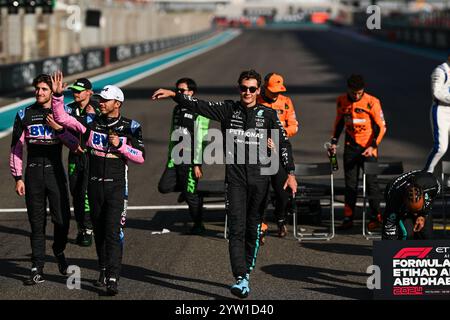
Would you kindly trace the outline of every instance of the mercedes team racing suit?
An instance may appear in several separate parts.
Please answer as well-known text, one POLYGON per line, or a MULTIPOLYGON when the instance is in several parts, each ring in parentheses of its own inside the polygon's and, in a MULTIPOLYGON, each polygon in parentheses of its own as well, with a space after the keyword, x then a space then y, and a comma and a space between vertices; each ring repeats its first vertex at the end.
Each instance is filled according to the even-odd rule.
MULTIPOLYGON (((377 162, 377 149, 386 131, 386 126, 380 102, 377 98, 365 92, 359 101, 353 101, 346 93, 337 98, 337 111, 331 143, 336 145, 343 129, 345 128, 344 166, 345 182, 345 201, 344 214, 347 219, 353 219, 355 209, 357 194, 359 170, 363 168, 364 162, 377 162), (369 147, 373 147, 376 156, 366 157, 361 154, 369 147)), ((377 196, 379 192, 378 182, 375 175, 367 175, 368 194, 370 198, 369 204, 371 213, 370 220, 375 221, 379 212, 379 206, 380 200, 377 196)))
MULTIPOLYGON (((260 104, 273 109, 277 112, 278 117, 285 130, 288 137, 289 138, 293 137, 298 131, 298 123, 294 107, 292 101, 289 97, 279 94, 276 100, 272 100, 264 95, 264 91, 262 94, 258 96, 257 102, 260 104)), ((280 167, 277 173, 271 177, 271 185, 275 193, 275 209, 274 213, 277 219, 278 225, 285 223, 287 206, 289 202, 289 192, 283 189, 285 182, 287 178, 287 174, 283 167, 280 167)), ((267 202, 262 210, 265 211, 267 207, 267 202)))
POLYGON ((52 129, 46 122, 46 117, 52 112, 51 108, 46 108, 36 103, 26 108, 19 110, 15 118, 12 138, 10 158, 10 170, 13 177, 17 181, 22 179, 23 146, 27 144, 27 161, 25 173, 25 196, 28 216, 31 227, 31 232, 32 264, 39 269, 43 269, 45 262, 45 232, 47 219, 46 206, 47 198, 54 229, 54 240, 52 248, 55 255, 59 255, 65 250, 70 223, 70 209, 66 178, 62 161, 62 142, 72 150, 76 150, 79 144, 78 139, 65 129, 59 132, 52 129))
MULTIPOLYGON (((90 213, 90 209, 87 192, 89 170, 88 163, 88 155, 85 153, 70 152, 68 158, 68 165, 69 187, 73 200, 74 214, 77 224, 79 232, 84 232, 87 230, 93 230, 90 213)), ((82 117, 86 116, 86 107, 82 109, 77 102, 72 102, 65 107, 66 111, 72 116, 77 117, 82 117)), ((74 135, 79 136, 80 146, 83 150, 86 148, 85 143, 81 134, 73 132, 74 135)), ((94 110, 98 108, 98 102, 93 100, 88 103, 94 108, 94 110)))
POLYGON ((431 110, 431 122, 433 134, 434 144, 425 166, 426 171, 433 173, 435 167, 439 161, 446 152, 448 148, 448 142, 450 130, 450 67, 448 61, 438 66, 432 73, 431 78, 432 105, 431 110))
POLYGON ((238 101, 227 100, 223 102, 208 102, 177 93, 173 100, 196 113, 213 120, 221 122, 222 132, 226 141, 224 145, 225 153, 227 159, 225 176, 226 190, 226 211, 229 221, 229 249, 232 272, 235 278, 248 274, 254 269, 259 246, 259 238, 262 216, 261 207, 267 196, 270 176, 262 174, 262 169, 269 166, 266 162, 265 156, 271 152, 267 148, 267 140, 270 136, 271 129, 275 130, 279 137, 279 141, 273 136, 274 142, 279 147, 277 159, 281 157, 283 166, 287 172, 293 173, 295 169, 292 154, 291 145, 279 120, 274 110, 258 104, 252 107, 245 107, 238 101), (257 161, 250 161, 255 152, 255 146, 259 149, 260 145, 265 146, 266 155, 260 150, 257 161), (243 149, 245 153, 245 158, 239 156, 243 149))
POLYGON ((104 269, 106 278, 119 278, 123 249, 123 230, 126 218, 126 208, 128 196, 127 161, 140 164, 144 162, 144 148, 140 124, 133 120, 127 119, 121 116, 117 118, 109 118, 103 115, 88 114, 81 118, 74 118, 65 112, 63 102, 63 96, 55 94, 52 103, 55 120, 62 125, 72 130, 82 133, 86 145, 89 158, 89 171, 88 194, 96 246, 100 269, 104 269), (111 147, 108 142, 108 135, 112 131, 119 135, 120 142, 118 147, 111 147))
POLYGON ((414 170, 401 175, 393 180, 386 186, 385 193, 386 208, 384 214, 383 222, 382 239, 393 240, 401 240, 431 239, 433 227, 431 211, 433 202, 440 193, 440 183, 432 174, 424 171, 414 170), (423 209, 416 215, 425 217, 425 224, 421 232, 413 232, 416 216, 412 215, 406 208, 404 201, 405 189, 412 183, 416 184, 422 187, 424 196, 424 204, 423 209))
POLYGON ((178 104, 173 111, 170 137, 168 160, 167 164, 158 184, 158 189, 160 193, 181 192, 189 207, 189 212, 195 225, 199 226, 202 222, 202 209, 203 203, 197 192, 198 179, 194 173, 194 166, 201 166, 203 148, 205 144, 203 141, 207 133, 209 124, 209 120, 192 112, 182 105, 178 104), (176 154, 183 160, 181 164, 173 158, 172 152, 176 143, 182 143, 183 148, 176 154), (172 141, 173 138, 179 141, 172 141))

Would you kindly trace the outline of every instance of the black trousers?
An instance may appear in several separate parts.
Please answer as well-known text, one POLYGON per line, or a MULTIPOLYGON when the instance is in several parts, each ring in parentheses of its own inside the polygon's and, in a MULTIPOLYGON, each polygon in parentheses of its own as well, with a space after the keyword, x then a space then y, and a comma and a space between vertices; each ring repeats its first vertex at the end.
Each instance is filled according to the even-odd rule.
MULTIPOLYGON (((287 173, 281 165, 276 175, 271 176, 271 185, 274 191, 275 195, 275 209, 274 214, 278 222, 279 221, 285 221, 286 217, 287 208, 289 201, 290 194, 283 188, 287 178, 287 173)), ((263 212, 265 212, 267 208, 269 202, 268 199, 266 200, 263 207, 263 212)))
POLYGON ((31 228, 31 234, 32 262, 35 267, 43 268, 45 263, 45 240, 47 216, 46 208, 48 199, 51 218, 54 225, 54 240, 52 248, 55 255, 61 253, 65 250, 68 239, 68 235, 70 223, 70 208, 66 178, 62 164, 54 166, 50 164, 34 163, 30 160, 27 164, 25 175, 25 196, 28 216, 31 228))
POLYGON ((74 215, 78 226, 78 230, 81 231, 94 228, 92 227, 90 208, 87 191, 89 177, 88 158, 86 154, 77 155, 70 153, 69 156, 69 164, 68 168, 69 178, 69 185, 71 194, 73 199, 74 215))
MULTIPOLYGON (((347 217, 353 218, 357 199, 358 181, 359 173, 363 168, 365 162, 377 162, 377 157, 365 157, 360 154, 366 149, 359 146, 346 145, 344 151, 344 162, 345 184, 345 204, 351 211, 345 213, 347 217)), ((380 199, 381 195, 379 189, 377 177, 374 175, 367 175, 367 188, 368 196, 373 198, 369 199, 370 217, 371 220, 376 219, 377 214, 379 213, 380 205, 380 199)))
POLYGON ((247 273, 251 272, 255 266, 257 254, 260 246, 259 239, 261 228, 262 213, 261 208, 267 197, 267 191, 269 187, 269 179, 266 175, 251 180, 253 182, 241 183, 235 183, 228 181, 226 185, 226 212, 228 216, 229 228, 229 250, 232 272, 234 277, 243 276, 247 273))
POLYGON ((88 190, 89 202, 91 206, 91 215, 94 231, 96 249, 99 261, 99 265, 100 269, 106 269, 106 277, 119 279, 123 252, 123 232, 122 228, 125 226, 126 214, 126 188, 125 181, 94 181, 90 180, 88 186, 88 190))
POLYGON ((189 212, 194 223, 198 224, 202 222, 202 209, 203 203, 197 192, 198 179, 195 177, 193 165, 177 165, 171 168, 167 167, 163 173, 158 184, 158 188, 159 192, 164 194, 172 192, 181 192, 184 196, 189 207, 189 212))

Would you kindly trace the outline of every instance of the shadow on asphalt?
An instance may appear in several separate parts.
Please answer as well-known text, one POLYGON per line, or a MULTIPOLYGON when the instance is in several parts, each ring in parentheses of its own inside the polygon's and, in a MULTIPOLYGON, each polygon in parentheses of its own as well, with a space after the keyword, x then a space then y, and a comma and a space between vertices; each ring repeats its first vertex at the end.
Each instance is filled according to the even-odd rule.
MULTIPOLYGON (((193 224, 191 218, 187 209, 181 209, 179 210, 173 210, 157 211, 152 219, 142 219, 128 218, 126 224, 126 229, 135 229, 151 231, 160 231, 164 228, 168 229, 172 232, 175 232, 180 234, 189 235, 189 231, 193 224)), ((204 210, 203 220, 206 225, 207 230, 203 236, 214 238, 219 238, 223 239, 223 230, 225 215, 224 210, 204 210), (219 225, 219 231, 208 229, 208 225, 219 225)))
POLYGON ((326 288, 308 288, 310 290, 328 293, 338 296, 356 299, 360 299, 365 296, 370 297, 370 291, 366 288, 361 286, 361 282, 359 282, 343 279, 342 277, 352 276, 367 277, 366 273, 355 272, 321 268, 307 266, 284 264, 273 265, 265 266, 261 268, 262 271, 275 277, 290 280, 294 280, 312 284, 324 286, 326 288))
MULTIPOLYGON (((15 228, 8 227, 1 225, 0 226, 0 233, 11 234, 22 236, 29 238, 30 238, 31 232, 27 230, 15 228)), ((46 240, 50 240, 53 241, 53 236, 45 236, 46 240)), ((26 227, 29 228, 29 224, 27 222, 26 227)))
MULTIPOLYGON (((30 259, 0 259, 0 274, 6 278, 15 279, 22 283, 29 277, 30 273, 30 269, 18 265, 22 262, 30 263, 30 259)), ((46 273, 44 268, 44 278, 46 282, 50 282, 59 283, 66 286, 67 277, 65 276, 46 273)), ((89 286, 83 285, 82 287, 83 289, 100 295, 104 294, 104 290, 100 290, 93 286, 89 286)), ((47 255, 45 258, 45 263, 55 263, 55 258, 47 255)), ((90 260, 85 260, 95 269, 97 265, 96 261, 90 260)), ((69 264, 77 264, 72 261, 76 259, 68 259, 69 264)), ((82 277, 81 281, 92 282, 91 279, 83 279, 82 277)))
MULTIPOLYGON (((124 278, 145 283, 149 283, 154 285, 180 291, 199 295, 215 299, 230 299, 230 297, 218 295, 207 291, 191 287, 187 285, 174 284, 168 281, 183 281, 188 283, 208 285, 221 288, 229 289, 229 286, 221 283, 206 280, 190 278, 163 273, 147 269, 137 266, 122 264, 121 278, 124 278)), ((31 259, 0 259, 0 274, 5 277, 18 280, 22 282, 29 277, 30 270, 21 266, 22 263, 29 263, 31 259)), ((67 258, 69 265, 76 265, 82 269, 88 269, 98 271, 97 261, 90 259, 68 258, 67 258)), ((105 296, 105 291, 94 286, 93 283, 98 279, 88 279, 82 278, 81 281, 86 282, 92 285, 82 285, 83 290, 87 290, 96 293, 100 296, 105 296)), ((58 283, 65 285, 67 277, 59 275, 49 274, 45 273, 44 267, 44 277, 46 281, 58 283)), ((54 257, 47 255, 45 259, 46 263, 54 263, 54 257)))

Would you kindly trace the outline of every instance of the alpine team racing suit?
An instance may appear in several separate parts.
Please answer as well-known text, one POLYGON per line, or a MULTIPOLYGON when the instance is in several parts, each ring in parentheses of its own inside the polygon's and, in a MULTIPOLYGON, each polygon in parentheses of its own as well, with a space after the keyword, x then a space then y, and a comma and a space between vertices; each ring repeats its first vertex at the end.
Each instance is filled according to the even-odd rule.
POLYGON ((450 67, 448 61, 438 66, 433 72, 431 76, 431 88, 433 101, 431 109, 431 121, 433 133, 434 144, 425 166, 426 171, 433 173, 435 167, 439 161, 446 152, 448 148, 448 142, 450 130, 450 67))
MULTIPOLYGON (((354 101, 346 94, 342 95, 337 98, 337 111, 331 143, 336 145, 343 129, 345 128, 344 166, 345 182, 345 200, 344 215, 348 218, 353 219, 355 209, 357 194, 359 170, 363 168, 364 162, 377 162, 377 149, 386 131, 386 126, 380 102, 381 101, 365 92, 359 101, 354 101), (375 156, 370 157, 366 157, 361 154, 369 147, 373 147, 375 156)), ((370 198, 369 203, 371 214, 370 220, 375 220, 379 212, 379 205, 380 201, 377 197, 379 190, 378 184, 376 176, 371 175, 367 175, 368 194, 370 198)))
POLYGON ((170 135, 168 162, 158 185, 158 189, 160 193, 167 193, 176 191, 181 192, 189 206, 189 211, 193 221, 197 225, 201 224, 202 220, 202 209, 203 203, 197 192, 198 179, 194 173, 194 166, 201 166, 203 148, 204 144, 203 140, 207 133, 209 123, 209 119, 203 117, 195 114, 182 105, 176 105, 173 111, 170 135), (179 155, 182 159, 185 152, 189 157, 186 162, 176 164, 172 156, 172 150, 177 143, 184 143, 182 142, 190 141, 187 147, 182 149, 179 155), (173 141, 172 136, 175 132, 180 141, 173 141))
POLYGON ((432 174, 424 171, 415 170, 401 175, 393 180, 386 186, 385 193, 386 208, 384 214, 383 222, 382 239, 393 240, 400 240, 432 239, 432 229, 433 231, 432 216, 430 213, 432 204, 434 200, 440 193, 440 183, 432 174), (416 215, 425 217, 425 224, 421 232, 413 232, 416 217, 407 211, 404 202, 404 195, 406 188, 412 183, 416 184, 422 187, 424 196, 424 203, 423 210, 416 215))
POLYGON ((12 138, 10 160, 10 170, 13 177, 17 181, 22 179, 23 146, 27 143, 27 161, 25 173, 25 196, 28 216, 31 227, 31 236, 32 259, 33 266, 42 269, 45 263, 45 231, 47 219, 46 206, 46 200, 48 199, 50 212, 54 226, 53 254, 58 255, 65 250, 70 223, 70 209, 66 178, 61 156, 62 148, 62 142, 72 150, 76 150, 79 144, 78 139, 68 131, 55 132, 46 122, 46 117, 53 112, 50 108, 45 108, 36 103, 26 108, 19 110, 15 118, 12 138))
POLYGON ((117 118, 109 118, 103 115, 88 114, 81 118, 74 118, 65 112, 63 102, 63 96, 55 94, 52 103, 55 120, 62 125, 72 130, 82 133, 88 151, 89 165, 88 197, 91 208, 91 217, 94 229, 95 240, 100 269, 105 269, 106 278, 119 278, 123 247, 123 227, 125 226, 127 201, 128 197, 127 161, 140 164, 144 162, 144 148, 140 124, 133 120, 127 119, 121 116, 117 118), (119 135, 120 142, 118 147, 111 147, 108 142, 108 135, 112 131, 119 135))
MULTIPOLYGON (((298 123, 293 103, 289 97, 279 94, 276 100, 272 100, 265 96, 264 92, 258 96, 257 102, 260 104, 273 109, 277 112, 278 117, 286 133, 289 138, 293 137, 298 131, 298 123)), ((271 177, 271 185, 275 193, 275 209, 274 213, 279 224, 285 223, 287 206, 289 202, 289 193, 283 187, 287 178, 287 174, 283 167, 280 167, 277 173, 271 177)), ((263 210, 265 211, 268 203, 266 203, 263 210)))
MULTIPOLYGON (((274 110, 258 104, 250 108, 241 105, 240 101, 209 102, 196 99, 192 97, 177 93, 173 100, 198 114, 213 120, 221 122, 222 132, 226 140, 224 147, 227 160, 225 176, 226 190, 226 210, 229 221, 229 249, 232 272, 234 277, 244 276, 254 269, 259 246, 259 238, 262 216, 261 207, 267 196, 270 176, 261 174, 261 169, 265 167, 264 155, 260 155, 255 163, 250 162, 250 153, 253 146, 265 145, 273 128, 279 135, 279 142, 275 140, 275 144, 279 147, 279 151, 283 166, 287 172, 293 173, 295 169, 292 154, 291 145, 279 120, 274 110), (245 150, 245 159, 240 158, 237 150, 245 150), (256 141, 250 138, 256 136, 256 141)), ((266 150, 269 154, 270 150, 266 150)))

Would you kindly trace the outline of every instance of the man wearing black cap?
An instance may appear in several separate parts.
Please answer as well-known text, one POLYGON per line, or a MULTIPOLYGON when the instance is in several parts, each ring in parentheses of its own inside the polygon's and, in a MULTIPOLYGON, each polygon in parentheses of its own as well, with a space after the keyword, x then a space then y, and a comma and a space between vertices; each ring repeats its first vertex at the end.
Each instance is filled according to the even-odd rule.
MULTIPOLYGON (((74 213, 78 228, 78 234, 76 239, 76 243, 81 246, 91 246, 92 242, 92 231, 93 229, 90 214, 90 207, 87 195, 88 173, 89 175, 88 164, 88 156, 83 152, 70 152, 68 159, 68 170, 70 190, 73 200, 74 213)), ((93 92, 91 82, 85 78, 77 79, 69 88, 73 94, 74 101, 66 106, 66 111, 71 115, 75 117, 82 117, 88 113, 95 113, 98 109, 98 102, 92 99, 93 92)), ((85 143, 79 133, 71 132, 78 137, 79 135, 80 145, 83 150, 85 149, 85 143)))

